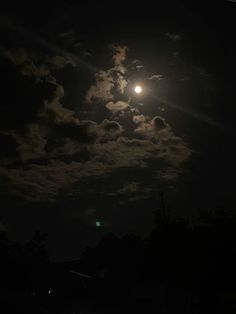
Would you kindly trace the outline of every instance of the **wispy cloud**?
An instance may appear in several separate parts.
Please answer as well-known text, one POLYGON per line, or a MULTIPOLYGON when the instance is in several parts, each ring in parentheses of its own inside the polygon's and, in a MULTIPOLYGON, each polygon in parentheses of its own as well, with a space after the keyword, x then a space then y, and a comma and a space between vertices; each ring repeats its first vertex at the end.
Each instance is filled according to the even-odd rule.
POLYGON ((167 32, 166 35, 167 37, 171 39, 171 40, 177 42, 175 41, 180 41, 182 39, 181 35, 173 33, 167 32))

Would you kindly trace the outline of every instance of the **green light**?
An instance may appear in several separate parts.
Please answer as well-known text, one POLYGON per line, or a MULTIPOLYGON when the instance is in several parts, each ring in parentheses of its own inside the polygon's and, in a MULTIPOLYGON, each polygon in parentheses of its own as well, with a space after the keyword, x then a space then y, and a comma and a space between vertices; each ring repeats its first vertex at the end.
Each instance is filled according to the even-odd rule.
POLYGON ((96 221, 96 227, 101 227, 101 222, 100 221, 96 221))

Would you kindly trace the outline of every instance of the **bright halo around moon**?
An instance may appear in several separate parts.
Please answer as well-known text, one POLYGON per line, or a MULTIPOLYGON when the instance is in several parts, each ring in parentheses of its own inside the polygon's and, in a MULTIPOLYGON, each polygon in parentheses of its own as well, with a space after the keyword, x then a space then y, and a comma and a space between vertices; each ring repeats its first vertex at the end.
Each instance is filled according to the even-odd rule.
POLYGON ((134 89, 135 93, 140 94, 142 91, 142 87, 138 85, 137 87, 136 85, 134 89))

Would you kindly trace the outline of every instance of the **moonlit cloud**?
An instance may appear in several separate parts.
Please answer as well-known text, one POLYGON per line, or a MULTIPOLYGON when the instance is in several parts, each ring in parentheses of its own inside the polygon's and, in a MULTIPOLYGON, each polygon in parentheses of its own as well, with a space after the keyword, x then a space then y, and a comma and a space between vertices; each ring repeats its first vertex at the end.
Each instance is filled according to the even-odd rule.
POLYGON ((127 47, 123 46, 115 45, 111 45, 110 48, 113 52, 112 58, 114 62, 114 67, 107 70, 102 70, 95 74, 95 84, 90 87, 87 92, 85 98, 88 103, 92 103, 92 101, 100 100, 104 101, 113 100, 114 97, 111 89, 115 88, 119 93, 124 94, 125 89, 128 83, 127 79, 125 78, 126 68, 124 62, 126 59, 127 47))
POLYGON ((137 65, 136 68, 139 72, 140 71, 144 69, 144 66, 142 65, 137 65))
POLYGON ((133 118, 133 122, 136 124, 141 124, 145 122, 146 121, 146 117, 143 115, 134 115, 133 118))
POLYGON ((126 46, 114 45, 115 44, 111 45, 110 46, 110 47, 113 51, 114 52, 113 57, 112 56, 114 62, 115 68, 115 69, 125 75, 126 69, 124 65, 124 61, 126 60, 126 57, 128 49, 126 46))
POLYGON ((113 95, 110 90, 114 87, 114 80, 112 76, 111 75, 110 71, 101 71, 95 75, 96 84, 91 86, 88 91, 85 98, 88 103, 92 103, 93 100, 99 100, 99 99, 104 101, 108 100, 113 99, 113 95))
POLYGON ((106 108, 110 110, 110 111, 114 113, 125 110, 126 109, 130 106, 129 105, 127 102, 122 101, 118 101, 116 102, 109 102, 106 104, 106 108))
POLYGON ((163 80, 163 75, 159 74, 153 74, 155 75, 151 75, 151 76, 147 78, 147 80, 154 81, 158 81, 163 80))
POLYGON ((117 72, 117 76, 116 83, 118 91, 122 94, 124 94, 126 86, 128 85, 128 81, 126 80, 122 74, 118 73, 117 72))
MULTIPOLYGON (((1 158, 0 173, 1 181, 10 195, 32 202, 54 202, 63 190, 65 197, 73 185, 85 178, 96 178, 105 174, 110 174, 119 169, 136 167, 137 171, 148 168, 151 160, 165 162, 166 166, 159 173, 161 177, 175 180, 180 173, 179 169, 184 161, 188 160, 192 152, 181 138, 175 135, 170 126, 163 117, 140 114, 138 108, 131 108, 128 102, 123 99, 128 82, 126 65, 128 48, 124 46, 111 45, 113 66, 106 70, 97 71, 94 76, 94 84, 90 86, 85 95, 86 102, 91 105, 88 117, 82 119, 80 110, 74 110, 66 104, 65 97, 67 92, 66 87, 58 82, 53 71, 56 69, 62 71, 69 63, 71 71, 76 65, 76 60, 68 58, 64 55, 47 56, 39 62, 24 50, 2 50, 1 54, 15 66, 14 70, 18 73, 20 81, 25 80, 22 89, 28 91, 28 85, 36 88, 37 93, 33 93, 29 103, 34 103, 34 96, 37 103, 31 117, 22 122, 23 127, 18 130, 14 125, 2 130, 2 141, 10 140, 12 146, 11 151, 12 157, 8 159, 8 164, 1 158), (94 104, 102 110, 100 115, 94 117, 92 108, 94 104), (5 167, 12 161, 10 169, 5 167), (122 123, 122 115, 126 123, 122 123), (172 173, 167 169, 172 169, 172 173)), ((141 191, 147 196, 149 190, 145 190, 140 183, 136 184, 134 182, 121 188, 117 193, 137 193, 141 191)), ((149 77, 150 80, 161 80, 161 75, 154 75, 149 77)), ((140 61, 136 60, 133 64, 140 65, 140 61)), ((80 107, 81 98, 75 108, 80 107)), ((27 104, 27 112, 31 107, 27 104)))

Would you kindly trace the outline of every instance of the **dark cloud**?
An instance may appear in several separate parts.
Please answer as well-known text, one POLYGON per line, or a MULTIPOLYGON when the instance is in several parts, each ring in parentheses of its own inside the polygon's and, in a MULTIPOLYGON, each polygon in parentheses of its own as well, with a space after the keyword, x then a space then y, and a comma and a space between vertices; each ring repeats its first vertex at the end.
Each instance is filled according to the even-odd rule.
POLYGON ((121 125, 117 122, 115 121, 111 121, 106 119, 102 121, 98 128, 98 133, 99 137, 101 137, 104 141, 104 137, 106 139, 110 139, 118 137, 123 131, 123 129, 121 125))
MULTIPOLYGON (((180 167, 182 163, 190 157, 191 151, 182 139, 174 135, 173 131, 165 119, 159 116, 150 117, 143 114, 137 114, 138 110, 130 107, 129 103, 122 98, 128 83, 127 70, 125 65, 128 50, 126 46, 111 45, 113 67, 107 70, 101 70, 95 73, 95 84, 89 87, 85 96, 87 102, 86 106, 99 106, 104 109, 103 113, 94 118, 92 108, 87 110, 87 118, 81 118, 82 113, 74 107, 66 107, 64 85, 58 81, 54 70, 64 70, 68 64, 75 69, 77 60, 71 55, 62 55, 46 56, 40 59, 22 49, 2 51, 2 66, 8 69, 5 81, 5 96, 8 106, 2 105, 1 114, 3 135, 0 139, 4 145, 9 167, 4 164, 3 159, 0 167, 1 183, 7 194, 32 202, 48 202, 55 201, 62 192, 66 195, 71 187, 86 178, 94 178, 110 174, 119 169, 134 167, 138 169, 148 168, 151 160, 167 162, 167 167, 180 167), (127 119, 126 125, 121 125, 122 115, 126 115, 127 119), (12 96, 11 88, 16 92, 12 96), (16 115, 11 114, 14 109, 16 115), (89 119, 90 112, 93 119, 89 119), (8 157, 13 154, 12 160, 8 157), (3 123, 8 120, 8 124, 3 123), (135 126, 133 130, 133 121, 135 126)), ((145 195, 150 191, 139 184, 132 183, 120 189, 117 193, 138 193, 142 190, 145 195)), ((83 99, 79 98, 78 109, 83 99)), ((172 175, 174 181, 178 173, 176 169, 176 176, 172 175)), ((166 170, 163 177, 170 173, 166 170)), ((69 33, 69 37, 75 34, 69 33)), ((63 37, 67 38, 66 33, 63 37)))
POLYGON ((177 42, 175 41, 180 41, 182 39, 181 35, 167 32, 166 35, 166 36, 172 40, 172 41, 177 42))
POLYGON ((165 120, 165 119, 159 116, 157 116, 153 118, 151 124, 152 122, 153 128, 154 133, 158 133, 161 130, 169 128, 169 126, 165 120))
MULTIPOLYGON (((47 163, 42 165, 33 163, 26 168, 12 168, 10 169, 0 168, 1 177, 4 178, 4 182, 7 180, 9 186, 8 193, 32 201, 52 201, 56 199, 59 192, 66 189, 71 185, 84 178, 98 176, 110 173, 116 169, 134 167, 148 167, 148 159, 164 158, 160 153, 160 147, 156 144, 148 140, 129 139, 124 137, 120 137, 116 140, 112 140, 101 143, 95 143, 86 146, 90 157, 87 161, 79 162, 73 161, 68 163, 63 161, 50 159, 47 163)), ((63 148, 65 149, 70 143, 73 154, 75 151, 75 144, 67 142, 63 148)))
POLYGON ((157 175, 158 179, 165 182, 173 182, 177 180, 181 174, 181 170, 180 168, 172 167, 168 167, 158 172, 157 175))
POLYGON ((19 48, 21 49, 6 49, 2 47, 0 51, 1 55, 3 55, 12 63, 18 66, 20 71, 23 75, 32 77, 41 78, 48 76, 50 74, 50 70, 47 65, 48 64, 37 64, 36 65, 32 55, 26 53, 25 49, 19 48))
POLYGON ((52 56, 49 60, 48 62, 51 68, 54 69, 62 69, 66 67, 64 66, 70 65, 74 67, 78 66, 77 65, 77 60, 73 57, 70 55, 66 55, 68 56, 52 56))
MULTIPOLYGON (((142 183, 134 181, 126 183, 121 187, 121 188, 113 192, 112 195, 123 195, 130 196, 132 193, 132 198, 134 194, 140 194, 138 195, 142 198, 148 197, 146 196, 153 190, 149 187, 145 186, 144 187, 142 183)), ((111 195, 111 194, 112 193, 108 194, 111 195)))
POLYGON ((56 79, 51 73, 46 63, 36 66, 32 60, 31 55, 26 53, 24 49, 16 50, 7 50, 5 49, 1 59, 1 65, 2 71, 5 75, 3 80, 3 100, 1 108, 1 128, 16 129, 27 127, 29 123, 35 122, 50 113, 56 123, 62 121, 73 120, 74 113, 70 110, 66 108, 60 103, 60 99, 64 97, 64 87, 58 84, 56 79), (15 93, 11 93, 13 89, 15 93))
POLYGON ((38 124, 29 124, 24 134, 22 134, 14 132, 10 133, 13 138, 15 139, 16 145, 16 150, 18 154, 21 161, 26 162, 32 160, 39 159, 45 156, 46 152, 45 147, 47 143, 47 134, 46 130, 38 124))
POLYGON ((159 150, 158 157, 163 159, 167 161, 174 166, 180 166, 182 162, 186 161, 191 156, 192 152, 185 143, 182 138, 175 136, 169 124, 165 120, 163 117, 157 116, 152 119, 143 115, 138 115, 133 117, 133 121, 139 126, 133 131, 145 138, 149 138, 157 144, 159 150))

